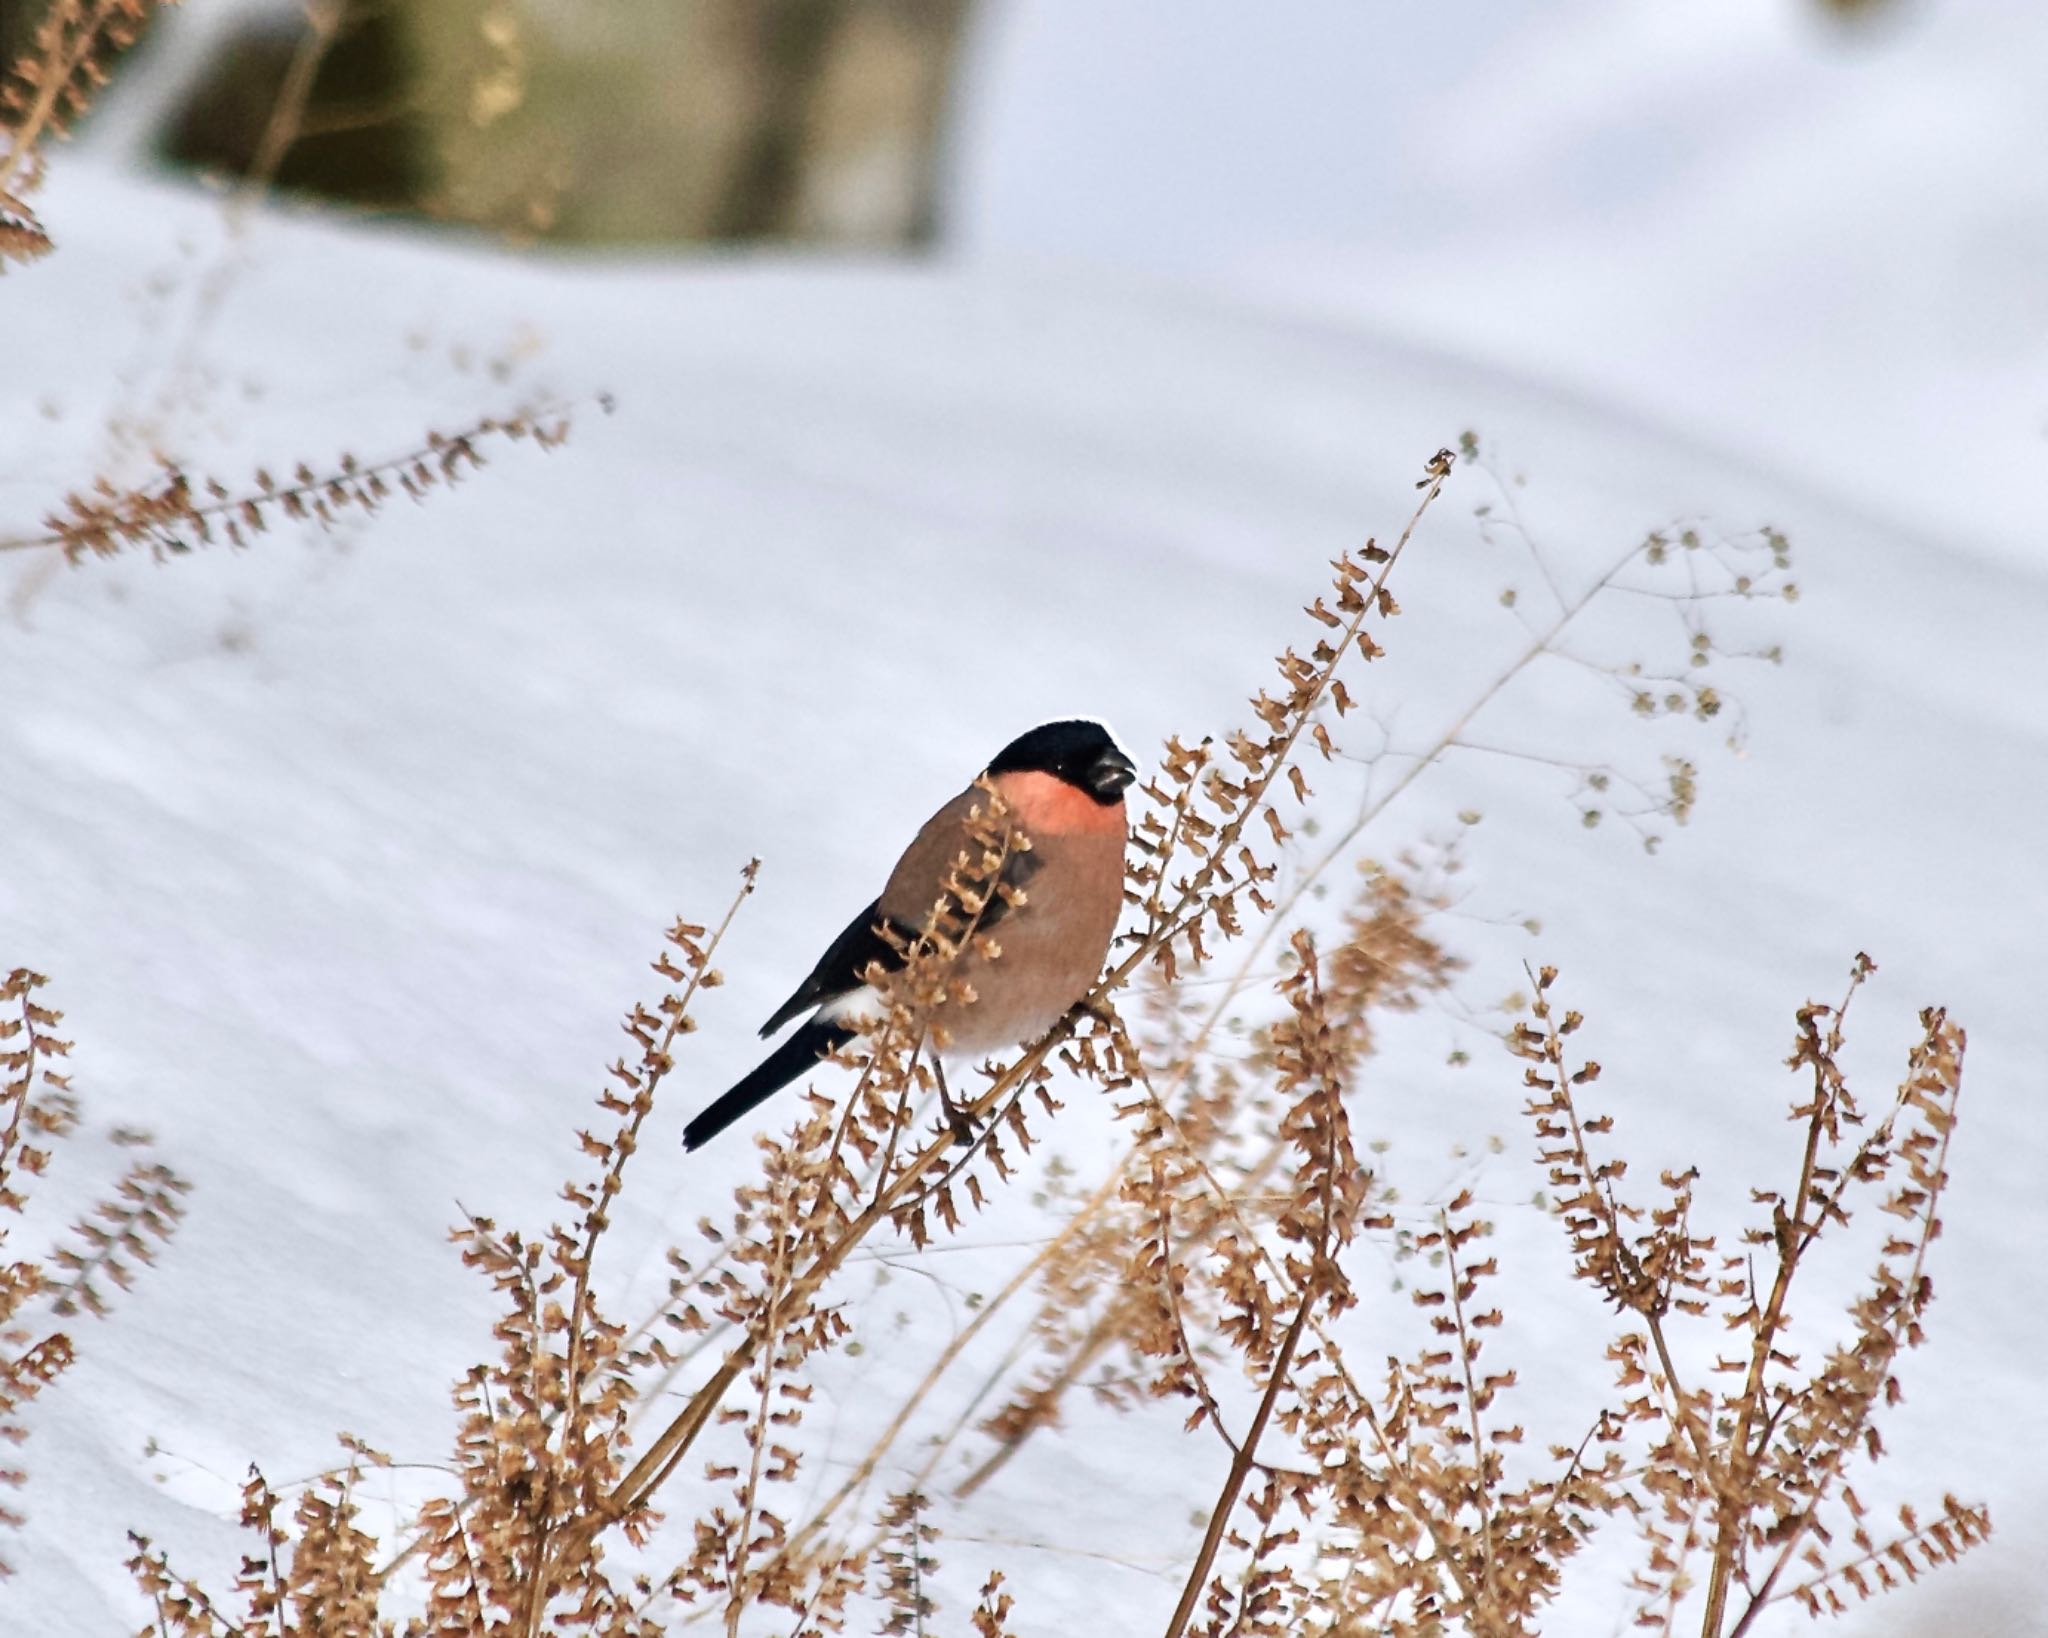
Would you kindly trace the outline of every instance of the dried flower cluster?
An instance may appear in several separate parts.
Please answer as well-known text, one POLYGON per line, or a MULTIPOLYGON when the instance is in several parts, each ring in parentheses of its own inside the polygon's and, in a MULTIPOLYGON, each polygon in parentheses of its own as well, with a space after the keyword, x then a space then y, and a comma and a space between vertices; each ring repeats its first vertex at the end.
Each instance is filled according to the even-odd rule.
POLYGON ((1842 1002, 1800 1007, 1791 1067, 1811 1080, 1790 1115, 1805 1128, 1803 1150, 1791 1189, 1752 1188, 1769 1221, 1746 1229, 1728 1252, 1692 1225, 1694 1172, 1663 1173, 1652 1205, 1623 1200, 1624 1159, 1594 1160, 1589 1142, 1612 1134, 1612 1116, 1587 1114, 1581 1107, 1601 1067, 1588 1059, 1571 1068, 1564 1041, 1582 1022, 1550 1001, 1554 971, 1539 974, 1532 1016, 1512 1037, 1536 1096, 1529 1105, 1580 1279, 1597 1288, 1629 1325, 1610 1350, 1622 1398, 1616 1414, 1648 1442, 1639 1492, 1653 1504, 1640 1515, 1650 1549, 1642 1624, 1669 1628, 1682 1596, 1701 1578, 1707 1587, 1704 1633, 1746 1633, 1773 1600, 1795 1599, 1812 1611, 1841 1609, 1844 1586, 1862 1597, 1953 1559, 1989 1532, 1985 1511, 1946 1497, 1931 1523, 1906 1507, 1888 1539, 1872 1532, 1846 1475, 1851 1465, 1883 1455, 1876 1415, 1898 1399, 1897 1357, 1923 1340, 1922 1319, 1933 1292, 1925 1264, 1935 1238, 1962 1075, 1964 1034, 1940 1009, 1929 1009, 1892 1104, 1870 1128, 1839 1064, 1847 1006, 1875 964, 1859 954, 1842 1002), (1818 1240, 1847 1233, 1856 1207, 1872 1197, 1889 1218, 1868 1290, 1849 1309, 1847 1334, 1809 1368, 1793 1345, 1790 1292, 1818 1240), (1715 1360, 1722 1385, 1684 1383, 1669 1334, 1676 1324, 1715 1320, 1738 1340, 1734 1355, 1715 1360), (1852 1555, 1834 1557, 1827 1508, 1847 1513, 1852 1555))
MULTIPOLYGON (((0 536, 0 552, 55 547, 73 561, 142 547, 160 558, 219 543, 242 547, 280 523, 309 522, 328 529, 346 516, 372 515, 397 494, 420 500, 480 469, 492 441, 531 442, 551 450, 568 436, 569 411, 552 401, 477 419, 453 432, 429 431, 417 447, 368 463, 346 452, 329 462, 300 462, 283 478, 259 469, 245 485, 193 474, 184 462, 159 452, 153 481, 131 485, 102 474, 42 517, 41 529, 0 536)), ((0 265, 46 255, 52 246, 25 197, 42 180, 41 142, 64 134, 108 80, 111 63, 133 43, 154 10, 175 0, 54 0, 37 27, 34 47, 0 77, 0 265)), ((316 0, 306 7, 306 27, 230 223, 264 190, 300 129, 314 74, 345 20, 343 0, 316 0)), ((200 311, 210 314, 218 307, 231 275, 223 265, 202 293, 200 311)))
POLYGON ((1506 473, 1476 433, 1466 432, 1460 446, 1465 459, 1492 480, 1495 498, 1476 507, 1484 540, 1525 556, 1539 583, 1530 591, 1511 581, 1497 595, 1527 635, 1528 645, 1437 745, 1422 754, 1426 763, 1442 750, 1509 758, 1549 766, 1568 777, 1565 793, 1586 829, 1617 819, 1654 853, 1672 827, 1687 824, 1699 799, 1699 767, 1690 754, 1667 750, 1653 769, 1534 746, 1498 744, 1477 733, 1476 722, 1506 681, 1542 660, 1566 666, 1597 679, 1634 717, 1680 724, 1715 724, 1730 749, 1740 749, 1746 736, 1746 707, 1713 668, 1730 660, 1781 661, 1777 643, 1746 644, 1716 633, 1709 611, 1734 605, 1797 602, 1790 543, 1782 531, 1768 526, 1732 537, 1695 521, 1653 529, 1622 547, 1594 577, 1574 587, 1553 563, 1519 501, 1524 479, 1506 473), (1615 650, 1585 628, 1604 605, 1638 601, 1666 607, 1676 629, 1678 653, 1657 659, 1615 650))
MULTIPOLYGON (((8 1248, 14 1227, 30 1219, 34 1186, 45 1174, 57 1144, 76 1134, 81 1112, 68 1075, 54 1066, 69 1056, 72 1044, 54 1034, 63 1016, 34 999, 48 980, 28 969, 13 969, 0 984, 0 1181, 0 1377, 0 1439, 18 1444, 27 1434, 18 1417, 31 1401, 53 1386, 72 1363, 76 1352, 72 1336, 51 1322, 86 1312, 99 1317, 107 1311, 107 1287, 126 1291, 179 1223, 186 1184, 161 1163, 137 1159, 69 1236, 40 1258, 18 1256, 8 1248)), ((12 1507, 0 1505, 0 1526, 20 1529, 25 1519, 12 1507)), ((116 1132, 116 1139, 132 1149, 148 1143, 140 1134, 116 1132)), ((26 1474, 0 1468, 0 1484, 19 1486, 26 1474)))
POLYGON ((876 1554, 879 1589, 887 1613, 879 1631, 890 1638, 919 1638, 936 1609, 925 1589, 925 1581, 940 1565, 929 1549, 938 1537, 935 1528, 924 1521, 926 1498, 914 1490, 889 1499, 880 1521, 885 1536, 876 1554))
POLYGON ((215 479, 196 480, 175 463, 162 459, 160 479, 144 487, 122 488, 102 476, 88 493, 67 495, 62 509, 46 516, 42 533, 0 540, 0 551, 56 546, 73 560, 141 548, 160 558, 219 543, 242 548, 280 522, 312 522, 329 529, 347 515, 373 516, 396 493, 419 502, 438 489, 454 485, 485 464, 484 446, 496 439, 533 442, 542 450, 554 449, 567 437, 569 417, 559 406, 483 418, 451 434, 430 433, 422 446, 366 465, 345 452, 325 471, 301 462, 284 481, 261 469, 240 492, 215 479))
POLYGON ((253 1476, 243 1511, 256 1541, 228 1611, 139 1541, 133 1566, 162 1634, 654 1634, 691 1619, 806 1638, 870 1619, 886 1632, 1010 1631, 1015 1567, 988 1574, 973 1610, 945 1609, 935 1589, 941 1529, 1083 1393, 1132 1416, 1169 1401, 1191 1438, 1214 1442, 1217 1471, 1164 1634, 1534 1633, 1592 1533, 1617 1516, 1644 1532, 1641 1617, 1668 1630, 1699 1611, 1711 1638, 1744 1632, 1776 1601, 1822 1610, 1956 1555, 1989 1528, 1981 1511, 1953 1502, 1868 1529, 1848 1469, 1873 1455, 1900 1351, 1919 1339, 1961 1062, 1961 1033, 1932 1012, 1898 1100, 1869 1130, 1838 1068, 1841 1008, 1804 1008, 1796 1063, 1810 1075, 1804 1166, 1735 1254, 1693 1225, 1693 1173, 1667 1175, 1648 1204, 1628 1199, 1609 1117, 1584 1105, 1599 1068, 1566 1056, 1580 1019, 1555 1009, 1547 970, 1509 1044, 1529 1061, 1530 1114, 1577 1277, 1621 1317, 1605 1356, 1614 1392, 1586 1422, 1536 1434, 1518 1420, 1489 1225, 1462 1191, 1405 1228, 1355 1134, 1382 1019, 1451 984, 1458 969, 1431 926, 1445 899, 1422 860, 1360 868, 1345 902, 1308 910, 1336 850, 1280 885, 1316 761, 1334 763, 1356 669, 1378 656, 1377 626, 1399 613, 1387 581, 1451 468, 1448 454, 1428 465, 1421 508, 1393 546, 1339 559, 1305 652, 1287 651, 1245 730, 1165 747, 1127 880, 1135 931, 1096 991, 1049 1035, 968 1089, 940 1081, 925 1020, 958 990, 962 953, 1001 956, 989 924, 1011 900, 1029 840, 989 787, 942 895, 881 986, 890 1005, 843 1055, 853 1088, 837 1101, 809 1093, 719 1222, 705 1216, 657 1311, 629 1327, 600 1310, 597 1254, 723 931, 679 924, 658 967, 668 990, 625 1020, 635 1050, 600 1101, 610 1127, 580 1136, 596 1176, 565 1190, 574 1220, 533 1237, 472 1217, 456 1238, 499 1295, 498 1355, 456 1385, 460 1429, 445 1491, 411 1519, 371 1528, 354 1497, 369 1447, 287 1505, 253 1476), (849 1258, 884 1237, 922 1251, 1016 1178, 1058 1102, 1058 1071, 1112 1094, 1128 1145, 1075 1191, 1046 1178, 1057 1229, 941 1348, 881 1435, 822 1500, 815 1484, 831 1355, 859 1342, 843 1286, 849 1258), (1813 1241, 1846 1233, 1856 1199, 1874 1188, 1898 1222, 1843 1342, 1802 1367, 1785 1296, 1813 1241), (1019 1341, 957 1421, 910 1458, 901 1442, 986 1329, 1006 1318, 1019 1341), (1379 1290, 1359 1283, 1361 1248, 1392 1238, 1407 1261, 1422 1341, 1403 1352, 1380 1345, 1379 1290), (1719 1323, 1741 1339, 1719 1389, 1679 1377, 1671 1328, 1719 1323), (943 1496, 940 1462, 978 1444, 980 1462, 943 1496))
POLYGON ((163 0, 54 0, 36 27, 33 47, 0 75, 0 137, 7 144, 0 152, 0 272, 9 261, 24 262, 48 253, 53 246, 25 198, 42 180, 41 143, 52 137, 63 137, 108 81, 110 62, 133 44, 149 16, 163 0))

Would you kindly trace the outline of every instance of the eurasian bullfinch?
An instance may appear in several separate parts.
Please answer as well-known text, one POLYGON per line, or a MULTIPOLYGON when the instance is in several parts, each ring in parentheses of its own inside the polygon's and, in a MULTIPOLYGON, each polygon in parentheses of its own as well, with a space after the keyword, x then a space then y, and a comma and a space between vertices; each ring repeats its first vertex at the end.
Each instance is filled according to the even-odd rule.
MULTIPOLYGON (((982 1055, 1037 1038, 1086 995, 1100 973, 1123 906, 1123 859, 1127 835, 1124 795, 1136 768, 1099 722, 1067 719, 1042 725, 1012 740, 988 765, 986 773, 1030 847, 1008 853, 1001 878, 1022 892, 1019 902, 991 894, 978 922, 979 930, 994 930, 998 952, 992 961, 970 946, 960 956, 956 974, 972 988, 973 999, 944 1002, 935 1019, 949 1039, 948 1053, 982 1055)), ((685 1128, 684 1147, 695 1149, 856 1036, 855 1019, 875 1013, 880 1001, 865 976, 872 966, 889 973, 904 966, 903 947, 917 938, 941 893, 945 876, 968 843, 967 815, 986 795, 972 784, 932 815, 900 857, 879 897, 853 919, 759 1032, 766 1039, 803 1012, 811 1015, 792 1036, 685 1128)))

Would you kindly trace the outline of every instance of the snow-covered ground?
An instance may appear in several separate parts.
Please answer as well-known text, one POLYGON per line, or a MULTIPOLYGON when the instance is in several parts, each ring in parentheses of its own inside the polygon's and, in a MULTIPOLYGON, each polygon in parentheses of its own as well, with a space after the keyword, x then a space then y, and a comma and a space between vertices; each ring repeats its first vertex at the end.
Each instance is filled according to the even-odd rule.
MULTIPOLYGON (((1519 7, 1463 75, 1419 38, 1323 103, 1383 107, 1387 80, 1473 146, 1427 146, 1464 190, 1440 221, 1397 156, 1342 125, 1318 132, 1324 186, 1196 244, 1300 167, 1130 141, 1082 117, 1100 42, 1076 8, 1006 7, 981 42, 978 127, 959 174, 967 253, 926 269, 761 259, 525 263, 429 238, 262 217, 230 246, 213 204, 64 156, 44 197, 60 256, 0 285, 20 365, 1 386, 0 520, 25 524, 105 454, 132 473, 153 437, 228 477, 346 448, 368 458, 549 388, 584 401, 566 451, 505 453, 463 491, 312 543, 47 573, 20 553, 0 559, 15 617, 0 630, 0 959, 52 973, 95 1127, 146 1125, 195 1187, 188 1226, 36 1416, 0 1629, 84 1634, 133 1626, 123 1531, 135 1527, 218 1578, 239 1546, 225 1521, 250 1459, 282 1482, 329 1464, 337 1429, 429 1461, 447 1444, 446 1383, 485 1348, 489 1298, 441 1241, 457 1203, 538 1227, 667 917, 716 913, 752 854, 766 869, 611 1241, 613 1279, 659 1280, 661 1248, 722 1203, 753 1157, 737 1137, 684 1161, 682 1118, 750 1059, 754 1027, 924 814, 1017 726, 1077 708, 1107 715, 1134 747, 1233 725, 1337 549, 1400 525, 1423 457, 1475 426, 1529 482, 1517 499, 1567 584, 1674 517, 1788 530, 1804 598, 1768 626, 1787 663, 1729 674, 1751 715, 1746 755, 1706 757, 1699 815, 1650 859, 1619 825, 1583 831, 1552 770, 1471 761, 1422 783, 1371 840, 1382 855, 1480 808, 1454 940, 1482 1005, 1515 988, 1530 957, 1561 965, 1632 1135, 1660 1163, 1697 1162, 1725 1200, 1781 1152, 1791 1006, 1835 991, 1855 949, 1879 958, 1851 1055, 1871 1091, 1889 1084, 1924 1002, 1949 1004, 1973 1036, 1930 1347, 1910 1360, 1879 1493, 1988 1499, 2001 1533, 1975 1562, 1859 1619, 1859 1631, 2042 1633, 2028 1572, 2048 1538, 2039 1104, 2039 806, 2048 791, 2039 425, 2012 417, 2040 390, 2036 260, 2005 262, 2003 341, 1973 365, 1917 329, 1785 317, 1797 346, 1751 332, 1792 280, 1878 301, 1848 274, 1893 205, 1875 198, 1855 233, 1759 238, 1747 285, 1678 243, 1799 202, 1701 86, 1745 83, 1738 27, 1778 32, 1749 4, 1695 38, 1614 32, 1602 58, 1567 51, 1617 6, 1519 7), (1710 186, 1644 186, 1636 206, 1544 211, 1516 110, 1570 155, 1626 83, 1648 119, 1693 95, 1710 186), (1433 238, 1372 239, 1373 299, 1336 284, 1336 233, 1287 256, 1353 177, 1409 175, 1400 221, 1438 220, 1433 238), (1056 208, 1057 158, 1091 130, 1163 168, 1131 227, 1056 208), (1619 222, 1595 285, 1525 275, 1531 262, 1586 254, 1619 222), (1066 78, 1049 106, 1030 76, 1061 49, 1066 78), (1498 117, 1491 163, 1461 106, 1498 117), (1036 141, 1039 227, 1017 178, 1036 141), (1892 362, 1902 417, 1874 392, 1892 362)), ((1153 1630, 1216 1478, 1214 1441, 1084 1408, 942 1525, 950 1611, 991 1563, 1012 1568, 1024 1632, 1153 1630)), ((1504 1059, 1445 1069, 1462 1026, 1431 1013, 1394 1035, 1361 1116, 1411 1203, 1466 1181, 1499 1210, 1509 1268, 1556 1271, 1517 1138, 1518 1074, 1504 1059)), ((1463 472, 1423 532, 1370 704, 1420 742, 1523 637, 1497 590, 1541 596, 1529 562, 1473 525, 1489 481, 1463 472)), ((837 1363, 841 1404, 886 1403, 1018 1253, 1003 1224, 909 1278, 901 1256, 849 1281, 874 1328, 904 1314, 919 1343, 837 1363)), ((1902 302, 1959 265, 1955 219, 2000 215, 2048 161, 2005 144, 2018 65, 1922 123, 1990 146, 1929 194, 1954 214, 1885 242, 1902 302)), ((1663 740, 1558 668, 1484 718, 1488 739, 1654 768, 1663 740)), ((1785 154, 1844 153, 1897 88, 1838 63, 1842 104, 1776 139, 1785 154)), ((1540 1297, 1516 1338, 1538 1380, 1584 1346, 1591 1299, 1540 1297)), ((1285 29, 1255 93, 1275 120, 1334 70, 1285 29)), ((1589 1576, 1553 1631, 1603 1633, 1624 1624, 1612 1582, 1589 1576)), ((1645 604, 1605 641, 1669 653, 1665 610, 1645 604)), ((1925 95, 1936 97, 1961 24, 1924 19, 1925 95)), ((1049 1146, 1085 1158, 1102 1113, 1071 1108, 1049 1146)), ((1203 143, 1270 129, 1217 94, 1203 143)), ((65 1188, 113 1153, 79 1143, 58 1157, 65 1188)), ((1986 51, 2033 39, 2008 6, 1986 51)))
POLYGON ((1630 0, 1496 0, 1481 8, 1280 0, 1253 9, 1213 0, 1171 6, 1093 5, 1084 0, 1000 0, 986 10, 954 210, 966 249, 994 261, 1044 257, 1190 280, 1279 307, 1330 314, 1581 390, 1738 451, 1751 466, 1798 475, 1907 525, 2040 564, 2048 503, 2048 11, 2025 0, 1893 0, 1864 28, 1831 24, 1818 0, 1741 0, 1647 8, 1630 0))

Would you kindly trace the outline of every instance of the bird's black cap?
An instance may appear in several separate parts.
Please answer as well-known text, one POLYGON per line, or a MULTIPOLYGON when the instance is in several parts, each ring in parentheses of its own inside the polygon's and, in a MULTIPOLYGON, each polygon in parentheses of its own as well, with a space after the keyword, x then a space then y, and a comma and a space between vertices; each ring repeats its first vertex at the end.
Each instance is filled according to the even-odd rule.
POLYGON ((1051 774, 1090 793, 1105 805, 1117 802, 1136 774, 1134 766, 1102 724, 1088 719, 1068 719, 1040 725, 1014 739, 989 763, 988 772, 993 775, 1008 772, 1041 772, 1051 774))

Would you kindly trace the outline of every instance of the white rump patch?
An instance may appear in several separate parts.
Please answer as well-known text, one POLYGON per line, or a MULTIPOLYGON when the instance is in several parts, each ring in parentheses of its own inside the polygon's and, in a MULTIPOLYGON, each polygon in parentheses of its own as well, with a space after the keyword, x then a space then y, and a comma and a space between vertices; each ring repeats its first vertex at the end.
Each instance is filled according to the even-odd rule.
POLYGON ((822 1003, 813 1015, 816 1021, 863 1023, 877 1021, 884 1015, 886 1009, 881 996, 872 986, 863 985, 853 991, 822 1003))

